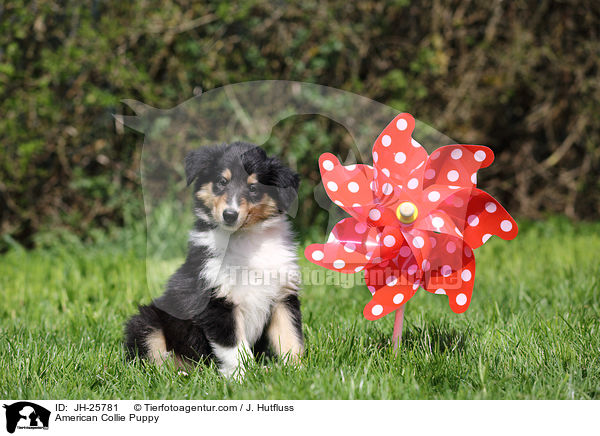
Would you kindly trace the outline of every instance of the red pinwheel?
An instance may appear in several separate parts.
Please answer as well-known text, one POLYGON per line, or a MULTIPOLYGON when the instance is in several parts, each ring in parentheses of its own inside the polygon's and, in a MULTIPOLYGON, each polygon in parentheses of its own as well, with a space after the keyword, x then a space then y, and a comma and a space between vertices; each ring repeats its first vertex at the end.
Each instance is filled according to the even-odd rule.
POLYGON ((318 161, 325 190, 333 202, 351 215, 335 224, 326 244, 312 244, 306 248, 305 255, 309 261, 329 269, 345 273, 364 271, 366 284, 373 295, 363 312, 367 319, 376 320, 403 306, 421 286, 430 293, 447 295, 452 310, 457 314, 466 311, 471 301, 475 272, 475 261, 473 250, 485 243, 493 234, 507 240, 515 238, 518 231, 515 221, 495 199, 485 192, 476 188, 477 171, 490 165, 495 157, 489 147, 474 145, 451 145, 440 147, 430 155, 411 137, 415 124, 414 119, 408 112, 397 116, 380 134, 373 147, 373 167, 362 164, 343 166, 334 155, 325 152, 318 161))

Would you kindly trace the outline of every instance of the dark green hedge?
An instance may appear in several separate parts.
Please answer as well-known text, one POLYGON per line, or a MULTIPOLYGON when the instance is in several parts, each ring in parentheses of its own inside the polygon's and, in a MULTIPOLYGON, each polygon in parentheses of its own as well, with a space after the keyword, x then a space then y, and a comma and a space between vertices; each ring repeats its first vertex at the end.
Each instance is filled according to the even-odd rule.
MULTIPOLYGON (((115 125, 111 113, 128 113, 120 99, 134 98, 156 107, 169 108, 191 97, 197 89, 210 89, 224 84, 257 79, 285 79, 311 82, 345 89, 406 110, 459 142, 488 144, 496 150, 497 161, 484 175, 485 188, 500 198, 514 214, 536 218, 548 213, 563 213, 573 218, 599 218, 600 202, 598 175, 600 168, 600 3, 593 1, 452 1, 394 2, 305 1, 300 4, 255 0, 198 3, 189 1, 3 1, 0 7, 0 230, 5 242, 14 239, 30 246, 37 232, 67 228, 85 237, 93 229, 119 225, 142 216, 138 166, 142 136, 115 125)), ((318 181, 315 164, 318 153, 348 145, 342 129, 319 117, 306 117, 300 126, 281 125, 281 130, 297 144, 297 156, 287 156, 297 162, 308 187, 302 191, 304 208, 298 222, 302 229, 325 221, 317 206, 311 203, 310 184, 318 181)))

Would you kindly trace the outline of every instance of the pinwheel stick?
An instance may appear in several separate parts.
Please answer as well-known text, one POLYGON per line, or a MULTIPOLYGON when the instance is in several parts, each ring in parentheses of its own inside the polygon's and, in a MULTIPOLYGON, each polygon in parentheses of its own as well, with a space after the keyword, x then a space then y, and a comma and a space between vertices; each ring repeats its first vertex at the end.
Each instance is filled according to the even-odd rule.
POLYGON ((395 319, 393 333, 393 348, 396 355, 402 338, 403 321, 405 305, 403 305, 395 311, 395 319))

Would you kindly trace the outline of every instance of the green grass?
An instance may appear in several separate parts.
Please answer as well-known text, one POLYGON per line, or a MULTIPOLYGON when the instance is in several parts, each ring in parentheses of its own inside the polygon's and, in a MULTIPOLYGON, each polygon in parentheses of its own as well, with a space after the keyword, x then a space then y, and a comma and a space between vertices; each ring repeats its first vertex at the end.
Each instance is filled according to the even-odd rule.
MULTIPOLYGON (((121 344, 123 323, 140 302, 145 303, 151 298, 146 283, 146 260, 128 244, 106 243, 88 247, 75 244, 59 245, 52 249, 29 252, 16 249, 0 257, 0 396, 5 398, 200 399, 517 399, 579 399, 600 398, 600 295, 600 223, 573 226, 562 220, 523 225, 516 240, 508 242, 494 238, 476 252, 478 266, 473 301, 465 315, 452 314, 444 297, 421 291, 407 304, 403 345, 397 358, 391 350, 392 315, 373 323, 362 318, 362 308, 371 296, 365 287, 306 286, 302 292, 306 354, 301 368, 285 367, 274 361, 251 369, 242 383, 223 380, 213 367, 200 367, 188 376, 178 375, 173 366, 155 367, 125 362, 121 344)), ((147 265, 154 295, 161 291, 157 288, 178 262, 151 260, 147 265)))

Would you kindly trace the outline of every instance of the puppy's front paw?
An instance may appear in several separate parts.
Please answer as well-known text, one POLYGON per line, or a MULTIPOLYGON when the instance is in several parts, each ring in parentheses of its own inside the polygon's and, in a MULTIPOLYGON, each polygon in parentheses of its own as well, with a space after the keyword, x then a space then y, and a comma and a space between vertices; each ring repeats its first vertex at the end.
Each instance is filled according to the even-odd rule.
POLYGON ((243 381, 246 371, 245 365, 241 364, 239 365, 233 365, 226 367, 221 367, 220 370, 221 374, 226 378, 236 381, 243 381))

